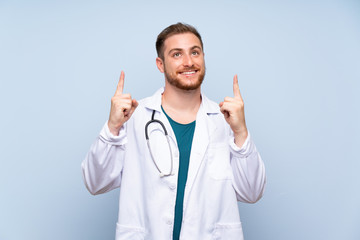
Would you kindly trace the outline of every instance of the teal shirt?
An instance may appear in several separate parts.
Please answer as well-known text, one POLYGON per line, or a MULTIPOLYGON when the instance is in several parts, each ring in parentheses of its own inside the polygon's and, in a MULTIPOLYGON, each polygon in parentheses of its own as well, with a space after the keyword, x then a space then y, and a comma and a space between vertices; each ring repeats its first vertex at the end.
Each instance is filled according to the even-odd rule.
POLYGON ((176 200, 175 209, 175 213, 173 235, 173 240, 178 240, 180 235, 181 226, 183 214, 183 202, 186 182, 187 178, 191 149, 195 127, 195 121, 188 124, 182 124, 178 123, 173 120, 167 115, 162 107, 161 107, 163 111, 168 119, 175 134, 179 151, 179 164, 178 179, 176 200))

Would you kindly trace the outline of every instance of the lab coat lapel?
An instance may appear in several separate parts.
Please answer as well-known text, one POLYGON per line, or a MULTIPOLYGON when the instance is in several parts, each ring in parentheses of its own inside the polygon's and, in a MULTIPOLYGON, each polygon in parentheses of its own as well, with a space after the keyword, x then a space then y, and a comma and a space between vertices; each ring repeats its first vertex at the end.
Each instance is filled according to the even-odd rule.
POLYGON ((196 120, 196 126, 193 139, 191 151, 190 161, 186 186, 185 193, 185 204, 186 204, 188 197, 195 180, 200 167, 203 162, 204 157, 206 153, 210 138, 211 134, 216 130, 216 126, 208 115, 205 108, 202 104, 198 112, 196 120))
POLYGON ((156 110, 157 113, 159 113, 159 115, 155 114, 155 119, 158 118, 165 126, 169 135, 173 141, 175 143, 176 143, 176 139, 173 131, 172 130, 171 126, 167 118, 163 113, 161 109, 161 98, 163 91, 164 93, 164 88, 160 88, 160 89, 156 91, 154 95, 149 98, 146 99, 148 100, 144 102, 145 107, 149 109, 152 113, 152 110, 156 110))
MULTIPOLYGON (((171 146, 170 148, 174 159, 173 164, 173 173, 176 173, 178 170, 178 161, 176 161, 178 155, 179 155, 177 147, 176 138, 171 126, 167 118, 161 109, 161 96, 164 91, 164 88, 160 88, 154 95, 150 97, 145 99, 142 103, 149 111, 149 120, 151 119, 151 115, 153 110, 157 111, 156 112, 154 118, 161 121, 164 125, 166 129, 171 140, 170 142, 171 146)), ((176 184, 177 178, 177 174, 173 174, 173 175, 166 177, 161 178, 162 181, 167 181, 173 184, 176 184)), ((165 165, 164 163, 159 162, 159 165, 163 165, 167 166, 166 163, 171 160, 167 157, 165 165)), ((157 124, 151 125, 156 129, 162 128, 157 124)), ((164 144, 160 145, 156 145, 156 140, 154 139, 151 141, 155 141, 155 147, 160 146, 164 147, 164 144)), ((161 155, 161 150, 157 150, 156 153, 161 155)), ((169 168, 165 168, 160 170, 166 170, 169 168)), ((165 145, 166 149, 168 147, 166 143, 165 145)), ((157 160, 161 161, 162 157, 157 160)))

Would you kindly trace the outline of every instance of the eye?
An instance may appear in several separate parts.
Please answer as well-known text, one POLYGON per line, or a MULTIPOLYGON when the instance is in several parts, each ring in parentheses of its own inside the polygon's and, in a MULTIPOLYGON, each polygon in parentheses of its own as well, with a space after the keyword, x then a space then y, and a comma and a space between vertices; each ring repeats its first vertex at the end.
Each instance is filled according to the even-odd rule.
POLYGON ((194 51, 193 50, 192 55, 197 56, 195 55, 199 55, 199 52, 198 51, 194 51))
POLYGON ((181 53, 179 52, 175 52, 173 55, 173 57, 180 57, 181 55, 181 53))

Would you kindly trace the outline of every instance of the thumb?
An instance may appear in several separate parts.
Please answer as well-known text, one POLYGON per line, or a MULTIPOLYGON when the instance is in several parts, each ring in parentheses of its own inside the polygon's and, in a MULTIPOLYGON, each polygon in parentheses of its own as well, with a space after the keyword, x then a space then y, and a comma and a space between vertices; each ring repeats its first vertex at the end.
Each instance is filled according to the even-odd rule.
POLYGON ((132 106, 134 109, 138 107, 137 106, 140 104, 134 99, 132 99, 132 106))
POLYGON ((132 105, 130 110, 128 114, 129 119, 130 118, 136 109, 139 104, 138 103, 135 99, 132 99, 132 105))

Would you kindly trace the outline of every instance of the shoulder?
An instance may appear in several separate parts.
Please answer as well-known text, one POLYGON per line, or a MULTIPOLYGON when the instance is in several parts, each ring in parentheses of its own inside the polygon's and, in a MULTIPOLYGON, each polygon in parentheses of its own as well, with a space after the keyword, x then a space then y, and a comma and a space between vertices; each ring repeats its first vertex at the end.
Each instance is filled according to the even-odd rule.
POLYGON ((202 92, 202 103, 203 107, 207 114, 217 114, 221 113, 220 110, 219 104, 212 100, 207 97, 202 92))
POLYGON ((144 107, 151 103, 152 96, 148 96, 148 97, 143 98, 139 100, 138 99, 139 106, 144 107))
POLYGON ((228 126, 222 113, 221 113, 219 104, 212 100, 211 100, 208 98, 203 94, 202 95, 202 106, 204 111, 209 119, 216 125, 218 130, 226 132, 228 132, 228 126))
POLYGON ((145 106, 148 106, 149 98, 148 96, 147 98, 145 98, 138 100, 138 104, 139 103, 134 113, 133 114, 132 118, 137 118, 141 117, 140 118, 144 116, 148 111, 147 107, 145 106))
POLYGON ((145 108, 154 109, 156 109, 160 107, 161 103, 161 97, 164 90, 164 88, 160 88, 152 95, 148 97, 144 98, 140 100, 139 101, 139 105, 140 105, 145 108))
POLYGON ((134 113, 133 117, 137 118, 141 118, 146 117, 154 110, 159 111, 161 111, 161 107, 160 109, 161 103, 161 95, 163 91, 163 88, 159 88, 152 96, 149 96, 139 100, 138 102, 139 104, 137 108, 134 113))

